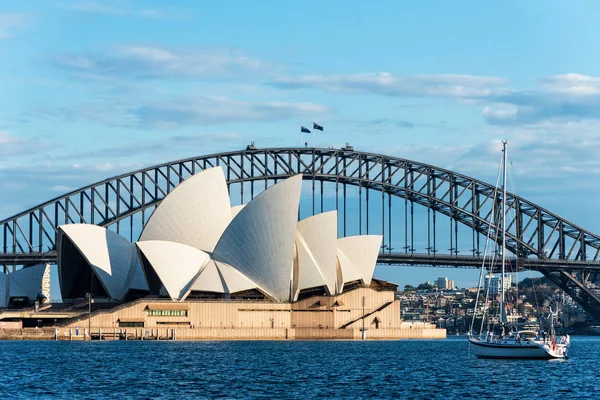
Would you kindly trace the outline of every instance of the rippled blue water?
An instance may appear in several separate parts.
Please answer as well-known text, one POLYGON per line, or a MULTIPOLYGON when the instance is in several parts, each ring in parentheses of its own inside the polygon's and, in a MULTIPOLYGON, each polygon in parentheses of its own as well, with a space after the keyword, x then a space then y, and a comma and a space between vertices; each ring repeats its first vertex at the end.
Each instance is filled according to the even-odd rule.
POLYGON ((441 398, 496 398, 509 399, 600 398, 600 338, 573 338, 569 360, 542 361, 480 360, 469 355, 465 337, 436 341, 312 341, 160 342, 68 342, 0 341, 0 399, 112 399, 224 397, 231 398, 411 398, 418 399, 441 398))

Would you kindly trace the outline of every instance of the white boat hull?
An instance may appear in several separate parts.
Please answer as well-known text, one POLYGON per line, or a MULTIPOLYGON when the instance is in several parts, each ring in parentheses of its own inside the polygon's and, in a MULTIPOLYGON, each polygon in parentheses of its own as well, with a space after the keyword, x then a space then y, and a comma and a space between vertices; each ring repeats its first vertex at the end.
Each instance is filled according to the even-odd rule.
POLYGON ((469 338, 473 352, 477 358, 512 359, 545 359, 566 358, 567 349, 565 345, 561 344, 556 344, 553 350, 550 343, 546 343, 534 341, 524 341, 520 342, 512 341, 496 341, 490 342, 482 341, 473 338, 469 338))

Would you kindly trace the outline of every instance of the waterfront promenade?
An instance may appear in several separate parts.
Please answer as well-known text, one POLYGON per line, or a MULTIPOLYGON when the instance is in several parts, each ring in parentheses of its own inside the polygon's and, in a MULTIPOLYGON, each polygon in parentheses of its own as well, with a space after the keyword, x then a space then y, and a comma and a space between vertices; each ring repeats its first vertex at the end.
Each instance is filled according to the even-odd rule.
MULTIPOLYGON (((180 328, 153 328, 149 329, 141 328, 91 328, 91 340, 235 340, 354 340, 361 339, 361 329, 273 328, 180 328)), ((76 329, 70 328, 24 328, 22 329, 0 329, 0 340, 62 340, 81 341, 90 340, 87 328, 76 329)), ((407 323, 404 327, 388 329, 367 330, 366 339, 394 339, 446 339, 446 329, 437 329, 431 324, 417 324, 413 325, 407 323)))

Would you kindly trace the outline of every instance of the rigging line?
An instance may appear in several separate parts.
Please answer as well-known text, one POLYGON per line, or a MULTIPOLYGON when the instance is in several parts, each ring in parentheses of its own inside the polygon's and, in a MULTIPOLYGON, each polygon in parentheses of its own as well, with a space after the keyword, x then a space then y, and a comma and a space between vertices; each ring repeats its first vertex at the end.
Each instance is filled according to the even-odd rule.
MULTIPOLYGON (((497 228, 495 230, 494 243, 496 247, 496 251, 493 252, 490 267, 487 276, 488 281, 487 286, 485 301, 485 306, 486 312, 490 293, 490 284, 493 272, 493 266, 495 265, 496 259, 498 255, 497 248, 498 236, 500 232, 497 228)), ((499 190, 495 190, 495 199, 497 199, 498 194, 499 190)), ((499 310, 497 308, 495 316, 499 316, 498 315, 499 310)), ((488 321, 488 333, 489 331, 489 319, 488 321)), ((483 330, 483 324, 481 328, 483 330)))
MULTIPOLYGON (((505 163, 507 163, 504 170, 505 176, 504 181, 506 198, 504 202, 504 218, 514 222, 514 230, 517 240, 515 243, 515 257, 518 258, 519 250, 518 241, 519 239, 517 234, 519 230, 518 227, 519 222, 517 217, 515 199, 515 190, 509 192, 513 194, 512 198, 513 202, 511 207, 506 210, 508 206, 508 184, 510 184, 514 189, 513 180, 513 175, 509 167, 512 165, 508 151, 508 146, 505 147, 505 163), (509 180, 507 185, 507 178, 509 180)), ((511 293, 512 282, 513 278, 518 285, 518 264, 515 258, 515 267, 509 266, 505 272, 505 273, 511 277, 511 286, 510 284, 508 290, 509 296, 511 293)), ((518 312, 518 286, 516 297, 514 301, 513 308, 516 306, 518 312)), ((506 246, 504 246, 503 253, 507 251, 506 246)), ((503 293, 507 293, 504 290, 504 283, 503 284, 503 293)), ((504 275, 501 279, 504 281, 504 275)), ((506 304, 506 299, 504 299, 504 303, 506 304)), ((513 298, 512 294, 509 299, 513 298)), ((505 263, 502 264, 506 267, 505 263)))
MULTIPOLYGON (((516 183, 516 177, 514 173, 514 165, 510 153, 507 152, 507 157, 509 161, 510 168, 508 169, 510 186, 514 189, 510 192, 513 193, 513 202, 518 191, 516 183)), ((518 260, 519 256, 518 245, 517 243, 517 251, 515 263, 515 269, 514 271, 515 277, 516 293, 515 304, 517 315, 519 310, 519 287, 518 283, 519 275, 519 269, 518 260)), ((519 223, 518 218, 517 212, 516 208, 513 210, 511 210, 512 215, 517 224, 519 223)), ((515 225, 515 233, 517 233, 517 225, 515 225)), ((515 234, 515 238, 519 239, 519 235, 515 234)), ((520 232, 521 236, 523 236, 523 232, 520 232)))
POLYGON ((505 309, 505 288, 504 290, 505 282, 505 274, 506 240, 506 203, 506 162, 507 142, 503 140, 503 185, 502 208, 502 264, 501 281, 500 279, 501 287, 501 304, 500 308, 501 318, 500 317, 502 325, 506 322, 505 319, 506 314, 505 309))
POLYGON ((541 313, 537 296, 536 289, 535 277, 533 277, 531 281, 536 308, 538 321, 540 321, 541 313))
MULTIPOLYGON (((486 240, 484 248, 482 265, 478 282, 478 286, 476 294, 475 306, 470 331, 473 331, 478 301, 481 288, 481 281, 483 273, 485 266, 486 255, 489 243, 490 236, 491 232, 491 224, 495 209, 495 205, 497 197, 498 190, 497 190, 499 182, 500 176, 500 171, 501 165, 499 164, 497 175, 496 183, 492 203, 491 216, 488 222, 488 230, 486 236, 486 240)), ((487 309, 487 301, 489 289, 489 276, 488 278, 488 289, 486 292, 484 310, 482 314, 482 318, 480 328, 480 338, 482 333, 485 316, 487 309)), ((492 269, 495 255, 492 255, 492 269)), ((496 240, 497 238, 497 229, 496 231, 496 240)))
MULTIPOLYGON (((501 232, 498 228, 498 221, 495 221, 496 225, 495 233, 494 242, 496 249, 493 253, 492 258, 492 262, 489 275, 488 273, 488 282, 485 300, 485 309, 487 312, 487 306, 490 293, 490 289, 491 275, 493 272, 493 266, 495 262, 497 256, 498 242, 498 234, 501 232)), ((499 189, 499 175, 498 176, 498 180, 495 187, 494 198, 494 203, 498 197, 499 189)), ((502 154, 500 159, 498 175, 503 165, 503 158, 504 154, 502 154)), ((487 326, 488 334, 490 331, 490 320, 488 317, 488 322, 487 326)), ((496 308, 496 317, 498 316, 499 308, 496 308)), ((497 218, 499 219, 501 210, 498 210, 498 214, 497 218)), ((492 331, 495 326, 495 321, 492 327, 492 331)), ((483 329, 483 319, 482 321, 482 325, 481 329, 483 329)), ((495 217, 495 213, 491 215, 495 217)))
MULTIPOLYGON (((484 247, 482 267, 481 268, 478 282, 478 286, 476 294, 476 299, 475 308, 472 320, 471 327, 471 331, 473 330, 475 319, 477 304, 479 297, 482 281, 482 277, 485 266, 486 255, 487 253, 491 231, 491 217, 488 223, 488 230, 486 236, 486 241, 484 247)), ((492 205, 491 215, 494 216, 496 197, 497 199, 497 189, 495 189, 493 198, 492 205)), ((500 168, 497 175, 496 188, 498 183, 500 175, 500 168)), ((481 327, 483 327, 483 317, 485 314, 485 310, 482 316, 482 322, 481 327)), ((493 265, 493 257, 492 259, 492 267, 493 265)), ((488 286, 489 288, 489 281, 488 286)), ((481 330, 480 333, 481 336, 481 330)))

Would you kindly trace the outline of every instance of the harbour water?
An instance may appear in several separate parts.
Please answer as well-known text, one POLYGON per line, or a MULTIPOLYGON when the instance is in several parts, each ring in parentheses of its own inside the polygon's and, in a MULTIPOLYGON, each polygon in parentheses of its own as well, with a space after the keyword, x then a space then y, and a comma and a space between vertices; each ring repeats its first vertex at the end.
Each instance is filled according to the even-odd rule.
POLYGON ((64 399, 227 398, 336 398, 463 399, 467 398, 542 399, 600 398, 600 337, 573 337, 569 359, 549 361, 479 360, 469 354, 466 337, 453 337, 446 340, 394 341, 254 341, 150 342, 146 341, 86 342, 24 341, 0 341, 0 399, 64 399))

